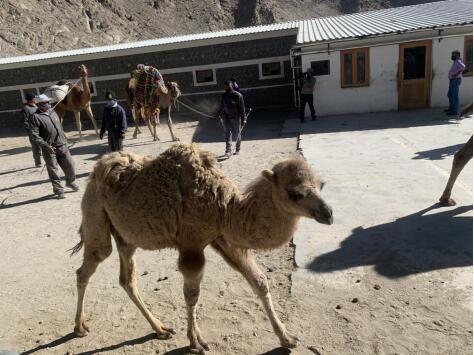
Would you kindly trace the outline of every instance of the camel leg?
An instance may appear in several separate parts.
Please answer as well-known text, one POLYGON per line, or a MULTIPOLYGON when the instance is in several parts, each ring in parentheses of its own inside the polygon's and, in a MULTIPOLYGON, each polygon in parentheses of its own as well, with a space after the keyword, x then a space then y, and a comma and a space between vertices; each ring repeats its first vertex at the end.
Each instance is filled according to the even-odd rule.
POLYGON ((86 114, 87 114, 91 121, 93 125, 96 135, 99 136, 99 134, 96 121, 93 115, 93 113, 90 105, 88 105, 85 109, 86 114))
POLYGON ((78 111, 73 111, 76 123, 76 127, 79 133, 79 139, 82 139, 82 131, 81 133, 82 125, 80 119, 80 112, 78 111))
POLYGON ((131 111, 133 120, 135 125, 135 129, 133 134, 133 138, 135 139, 137 138, 137 134, 141 133, 141 132, 139 128, 139 111, 134 107, 132 107, 131 111))
POLYGON ((293 348, 297 346, 298 339, 288 333, 285 327, 276 314, 273 305, 266 276, 261 270, 257 264, 254 255, 252 251, 237 247, 228 243, 223 238, 218 238, 211 245, 218 251, 228 264, 238 271, 244 276, 260 299, 267 313, 275 333, 279 338, 282 346, 288 348, 293 348))
POLYGON ((135 254, 136 247, 126 243, 114 233, 114 237, 117 243, 117 248, 120 258, 120 276, 119 280, 121 285, 127 293, 130 298, 138 308, 149 323, 154 331, 157 333, 158 338, 163 340, 171 338, 175 333, 173 329, 166 327, 157 319, 156 319, 146 307, 142 300, 137 287, 136 272, 136 262, 134 252, 135 254))
POLYGON ((173 141, 179 141, 179 138, 175 136, 174 131, 173 133, 172 123, 171 114, 170 116, 171 110, 171 106, 168 106, 167 111, 167 121, 168 127, 170 131, 171 135, 173 141))
POLYGON ((178 266, 184 277, 184 283, 183 288, 184 296, 187 307, 187 312, 188 322, 187 335, 190 342, 189 350, 192 353, 200 354, 209 349, 207 342, 202 337, 197 323, 196 314, 196 305, 199 299, 200 293, 200 285, 203 275, 203 271, 205 260, 204 254, 202 250, 197 251, 192 251, 180 252, 178 266))
POLYGON ((471 159, 473 155, 473 136, 469 140, 459 151, 455 153, 454 157, 451 172, 447 184, 443 193, 439 200, 441 206, 453 206, 457 204, 451 197, 452 189, 457 178, 460 173, 464 167, 471 159))
MULTIPOLYGON (((84 296, 89 280, 96 270, 98 265, 110 255, 112 251, 109 222, 107 217, 102 210, 92 209, 90 212, 84 215, 80 230, 81 238, 81 242, 84 246, 83 262, 80 268, 76 271, 78 299, 75 321, 74 333, 78 336, 86 336, 89 329, 85 323, 85 319, 83 309, 84 296)), ((86 190, 85 197, 88 193, 93 190, 86 190)))

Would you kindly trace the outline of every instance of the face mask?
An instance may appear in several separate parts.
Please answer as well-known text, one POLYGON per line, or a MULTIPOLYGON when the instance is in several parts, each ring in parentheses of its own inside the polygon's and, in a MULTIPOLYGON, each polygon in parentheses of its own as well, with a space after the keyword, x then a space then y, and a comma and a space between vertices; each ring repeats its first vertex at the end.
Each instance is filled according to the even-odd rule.
POLYGON ((51 105, 49 103, 45 102, 46 103, 38 103, 37 106, 38 107, 40 111, 45 112, 50 110, 51 109, 51 105))

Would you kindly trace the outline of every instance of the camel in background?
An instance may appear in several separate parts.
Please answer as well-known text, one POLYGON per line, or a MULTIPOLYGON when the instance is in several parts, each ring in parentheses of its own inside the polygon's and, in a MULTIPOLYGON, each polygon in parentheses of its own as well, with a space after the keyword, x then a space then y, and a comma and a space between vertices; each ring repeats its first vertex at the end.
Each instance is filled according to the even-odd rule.
MULTIPOLYGON (((452 206, 456 205, 455 200, 451 198, 452 189, 458 176, 463 169, 466 164, 472 159, 473 155, 473 135, 470 138, 460 150, 455 153, 451 171, 447 184, 443 193, 439 200, 441 206, 452 206)), ((459 117, 461 118, 467 114, 472 113, 473 109, 473 105, 472 103, 461 110, 459 117)))
POLYGON ((72 86, 72 83, 68 82, 59 82, 58 85, 68 85, 69 87, 68 93, 62 101, 55 106, 55 110, 59 117, 62 124, 67 110, 74 113, 77 128, 80 138, 82 138, 82 125, 80 119, 80 112, 84 110, 92 122, 96 135, 99 135, 96 122, 91 109, 91 94, 87 77, 88 77, 88 72, 85 65, 79 66, 80 72, 82 88, 76 85, 72 86))
POLYGON ((174 134, 172 125, 171 112, 171 103, 175 104, 177 99, 181 94, 178 84, 175 82, 167 82, 165 85, 161 84, 157 85, 153 90, 151 94, 156 99, 158 106, 153 107, 137 100, 135 95, 136 83, 136 78, 132 75, 126 87, 126 91, 135 125, 135 129, 133 134, 133 138, 137 138, 137 134, 141 132, 139 128, 139 119, 142 118, 146 122, 154 141, 159 140, 156 131, 156 125, 161 123, 159 122, 160 109, 165 109, 167 113, 167 123, 173 141, 179 141, 179 138, 174 134))
POLYGON ((274 310, 266 276, 257 264, 252 249, 266 250, 280 247, 290 241, 301 217, 313 218, 320 223, 330 225, 333 221, 332 211, 321 196, 322 182, 302 158, 287 159, 277 164, 270 170, 265 170, 243 193, 219 170, 214 154, 199 150, 197 145, 176 144, 157 157, 140 157, 131 153, 117 152, 106 155, 96 163, 83 196, 82 205, 81 241, 72 249, 75 254, 84 246, 83 263, 77 271, 78 301, 74 332, 77 336, 85 336, 88 331, 83 310, 84 294, 89 281, 99 264, 112 253, 111 234, 115 240, 120 258, 120 284, 148 321, 160 339, 169 339, 175 331, 166 326, 153 316, 142 301, 137 288, 135 254, 137 248, 156 250, 164 248, 176 248, 179 253, 178 266, 184 277, 184 296, 187 307, 188 326, 187 331, 191 353, 201 353, 210 348, 202 337, 197 323, 196 310, 205 261, 204 249, 210 244, 235 270, 240 272, 249 283, 262 302, 275 332, 282 346, 293 349, 297 344, 297 338, 289 334, 274 310))

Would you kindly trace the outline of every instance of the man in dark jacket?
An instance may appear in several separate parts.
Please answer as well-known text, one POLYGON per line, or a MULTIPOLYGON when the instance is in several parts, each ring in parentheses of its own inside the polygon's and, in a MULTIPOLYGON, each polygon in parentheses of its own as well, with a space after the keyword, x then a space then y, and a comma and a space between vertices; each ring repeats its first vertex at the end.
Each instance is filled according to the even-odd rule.
POLYGON ((41 149, 39 145, 35 143, 33 137, 31 133, 30 124, 30 116, 37 111, 37 107, 35 103, 35 95, 31 93, 27 93, 25 97, 26 103, 22 109, 21 113, 23 121, 23 125, 28 135, 29 139, 32 149, 33 156, 36 167, 42 167, 41 158, 41 149))
POLYGON ((67 145, 67 141, 58 116, 51 107, 50 100, 52 100, 43 94, 35 97, 35 99, 38 109, 30 118, 30 122, 31 132, 35 143, 41 147, 49 177, 53 186, 53 191, 57 198, 61 199, 65 197, 58 172, 58 164, 65 174, 66 186, 70 188, 74 191, 78 191, 79 187, 75 182, 75 173, 73 161, 67 145))
POLYGON ((117 103, 116 98, 112 92, 107 92, 106 94, 107 104, 103 112, 101 129, 100 134, 100 139, 102 139, 106 130, 108 133, 108 141, 109 147, 112 152, 117 151, 123 150, 123 141, 125 133, 127 129, 127 125, 126 114, 123 108, 117 103))
POLYGON ((232 82, 229 80, 224 83, 225 94, 222 94, 220 107, 218 114, 222 116, 225 133, 226 147, 226 151, 225 155, 229 157, 231 156, 232 146, 232 140, 236 140, 235 151, 235 155, 239 154, 241 145, 241 134, 240 136, 241 125, 245 124, 246 120, 244 99, 241 94, 233 89, 232 82))

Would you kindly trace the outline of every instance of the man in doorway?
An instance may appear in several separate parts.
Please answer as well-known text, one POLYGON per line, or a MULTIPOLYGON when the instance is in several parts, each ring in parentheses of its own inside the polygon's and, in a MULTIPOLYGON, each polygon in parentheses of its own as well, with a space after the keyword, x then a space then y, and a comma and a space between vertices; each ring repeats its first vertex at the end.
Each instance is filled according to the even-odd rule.
POLYGON ((108 142, 110 151, 114 152, 123 150, 123 141, 125 133, 127 129, 127 123, 125 110, 118 104, 115 95, 111 92, 107 92, 106 95, 107 104, 106 105, 103 112, 101 128, 100 133, 100 139, 102 139, 106 130, 108 134, 108 142))
POLYGON ((33 156, 36 167, 42 167, 41 158, 41 149, 39 145, 34 142, 33 137, 31 133, 30 123, 30 119, 31 115, 37 111, 37 107, 35 101, 35 95, 31 93, 27 93, 25 97, 26 103, 22 109, 21 113, 23 121, 23 125, 28 135, 29 139, 32 149, 33 156))
POLYGON ((453 62, 448 74, 449 82, 449 89, 447 94, 449 102, 449 109, 445 110, 447 115, 459 115, 459 89, 462 79, 462 74, 466 67, 461 58, 460 51, 456 50, 451 53, 451 59, 453 62))
POLYGON ((238 92, 234 90, 232 82, 229 80, 224 83, 224 88, 225 92, 222 94, 220 108, 217 113, 223 117, 223 124, 225 132, 226 148, 225 156, 228 158, 232 155, 232 141, 235 140, 235 154, 238 155, 241 147, 241 125, 246 124, 245 106, 243 96, 238 92))
POLYGON ((31 131, 34 142, 41 147, 46 166, 50 180, 53 186, 53 192, 59 200, 65 198, 58 171, 58 164, 65 174, 66 186, 74 191, 78 191, 79 187, 75 182, 75 171, 73 161, 67 145, 67 141, 61 124, 57 115, 51 107, 50 103, 51 99, 43 94, 35 97, 38 110, 31 116, 30 123, 31 131))
POLYGON ((316 83, 316 79, 313 75, 311 68, 308 68, 306 72, 303 75, 300 86, 300 111, 299 113, 302 124, 305 120, 305 109, 306 103, 308 103, 311 113, 312 120, 315 121, 316 120, 316 116, 314 107, 313 102, 314 97, 313 96, 314 88, 316 83))

